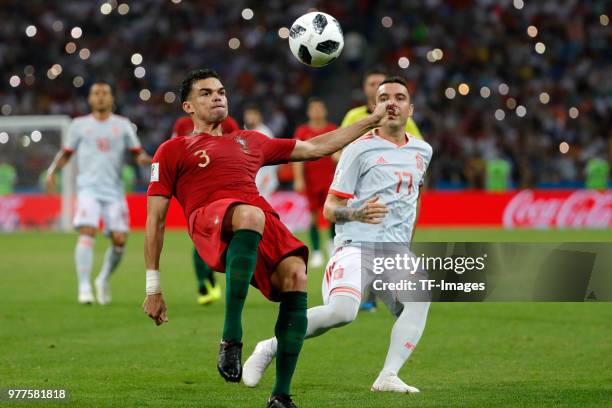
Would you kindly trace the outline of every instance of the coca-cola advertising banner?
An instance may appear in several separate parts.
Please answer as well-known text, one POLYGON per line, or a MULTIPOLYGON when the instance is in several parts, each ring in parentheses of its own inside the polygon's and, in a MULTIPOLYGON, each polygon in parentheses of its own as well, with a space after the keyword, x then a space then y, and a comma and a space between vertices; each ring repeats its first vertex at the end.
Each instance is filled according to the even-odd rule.
MULTIPOLYGON (((595 229, 612 228, 612 190, 601 191, 585 190, 523 190, 510 192, 495 193, 472 191, 423 191, 418 227, 486 227, 558 229, 595 229)), ((61 200, 59 196, 50 196, 35 194, 20 195, 0 196, 0 231, 9 231, 29 229, 52 229, 58 227, 61 210, 61 200)), ((284 222, 294 231, 305 230, 308 226, 310 217, 306 200, 303 196, 293 192, 276 192, 269 201, 279 213, 284 222)), ((130 210, 130 221, 132 229, 143 229, 146 219, 146 196, 142 194, 130 194, 127 199, 130 210)), ((168 213, 167 228, 183 228, 187 225, 180 205, 173 199, 168 213)))

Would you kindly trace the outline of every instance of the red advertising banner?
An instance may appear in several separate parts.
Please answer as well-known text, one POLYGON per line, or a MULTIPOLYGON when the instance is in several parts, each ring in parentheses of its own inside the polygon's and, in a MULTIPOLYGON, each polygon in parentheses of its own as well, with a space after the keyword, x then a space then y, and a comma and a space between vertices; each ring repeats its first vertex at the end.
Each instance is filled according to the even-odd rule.
MULTIPOLYGON (((603 191, 583 190, 522 190, 502 193, 492 193, 476 191, 454 191, 450 192, 427 191, 422 194, 421 210, 418 225, 426 227, 487 227, 520 228, 575 228, 612 228, 612 190, 603 191)), ((0 231, 10 231, 27 229, 56 228, 61 211, 61 197, 33 194, 0 196, 0 231)), ((276 208, 284 222, 294 231, 303 230, 308 227, 310 216, 305 198, 295 192, 276 192, 269 201, 276 208)), ((146 196, 142 194, 132 194, 127 197, 130 213, 131 228, 142 229, 146 221, 146 196)), ((173 198, 168 213, 167 228, 185 228, 186 224, 182 209, 173 198)))

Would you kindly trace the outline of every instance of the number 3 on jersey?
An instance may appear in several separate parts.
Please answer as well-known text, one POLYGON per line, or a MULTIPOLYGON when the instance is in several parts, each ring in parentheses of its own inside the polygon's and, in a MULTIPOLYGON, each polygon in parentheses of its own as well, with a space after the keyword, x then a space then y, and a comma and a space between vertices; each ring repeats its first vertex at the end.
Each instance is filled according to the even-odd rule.
POLYGON ((194 155, 204 160, 198 164, 198 166, 203 168, 207 166, 210 162, 210 159, 206 152, 206 150, 199 150, 195 152, 194 155))
POLYGON ((398 183, 396 189, 396 193, 400 193, 401 189, 401 186, 404 181, 406 181, 408 190, 408 194, 411 194, 413 186, 413 177, 412 173, 408 172, 404 172, 396 171, 393 173, 398 176, 398 183))

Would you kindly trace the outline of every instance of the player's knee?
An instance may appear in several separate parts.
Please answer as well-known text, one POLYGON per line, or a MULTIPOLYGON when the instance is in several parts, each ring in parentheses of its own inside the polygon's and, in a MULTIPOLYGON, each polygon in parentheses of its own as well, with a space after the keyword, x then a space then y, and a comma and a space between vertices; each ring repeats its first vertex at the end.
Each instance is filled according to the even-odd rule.
POLYGON ((285 266, 283 272, 281 276, 281 291, 285 292, 288 291, 306 291, 307 287, 307 282, 306 267, 303 261, 301 262, 293 262, 285 266))
POLYGON ((265 214, 260 208, 248 205, 238 205, 233 214, 232 221, 233 230, 235 231, 241 229, 248 229, 263 233, 265 222, 265 214))
POLYGON ((127 234, 123 233, 112 233, 111 238, 112 243, 114 247, 119 247, 123 248, 126 244, 127 238, 127 234))
POLYGON ((85 235, 90 237, 94 237, 96 232, 96 228, 89 226, 83 226, 79 228, 79 234, 81 235, 85 235))
POLYGON ((359 309, 359 302, 352 298, 345 296, 337 296, 334 302, 331 302, 330 305, 332 308, 332 318, 336 326, 342 326, 350 323, 356 319, 359 309))

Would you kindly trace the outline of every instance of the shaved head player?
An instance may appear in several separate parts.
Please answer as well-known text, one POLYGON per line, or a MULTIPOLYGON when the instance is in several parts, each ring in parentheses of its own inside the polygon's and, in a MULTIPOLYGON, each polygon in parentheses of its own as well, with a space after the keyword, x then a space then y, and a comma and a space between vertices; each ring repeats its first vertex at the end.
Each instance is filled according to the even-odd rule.
POLYGON ((307 284, 306 277, 307 247, 292 235, 266 200, 259 194, 255 184, 255 176, 260 167, 291 161, 313 160, 332 154, 379 124, 388 113, 394 116, 398 109, 396 103, 379 104, 372 114, 352 125, 305 141, 290 139, 272 139, 258 132, 245 130, 222 135, 220 124, 228 114, 226 91, 215 71, 205 69, 191 72, 183 82, 181 90, 182 107, 192 118, 197 135, 171 139, 162 144, 154 156, 148 193, 148 206, 145 239, 146 287, 147 296, 143 306, 146 314, 159 325, 167 321, 166 307, 160 288, 159 260, 163 244, 165 219, 171 196, 175 196, 183 208, 188 221, 190 236, 203 260, 214 269, 226 273, 226 297, 225 320, 217 367, 225 381, 239 382, 242 375, 242 331, 241 316, 250 281, 271 301, 281 302, 274 334, 278 340, 276 381, 267 407, 296 407, 290 397, 290 385, 306 330, 307 284))

